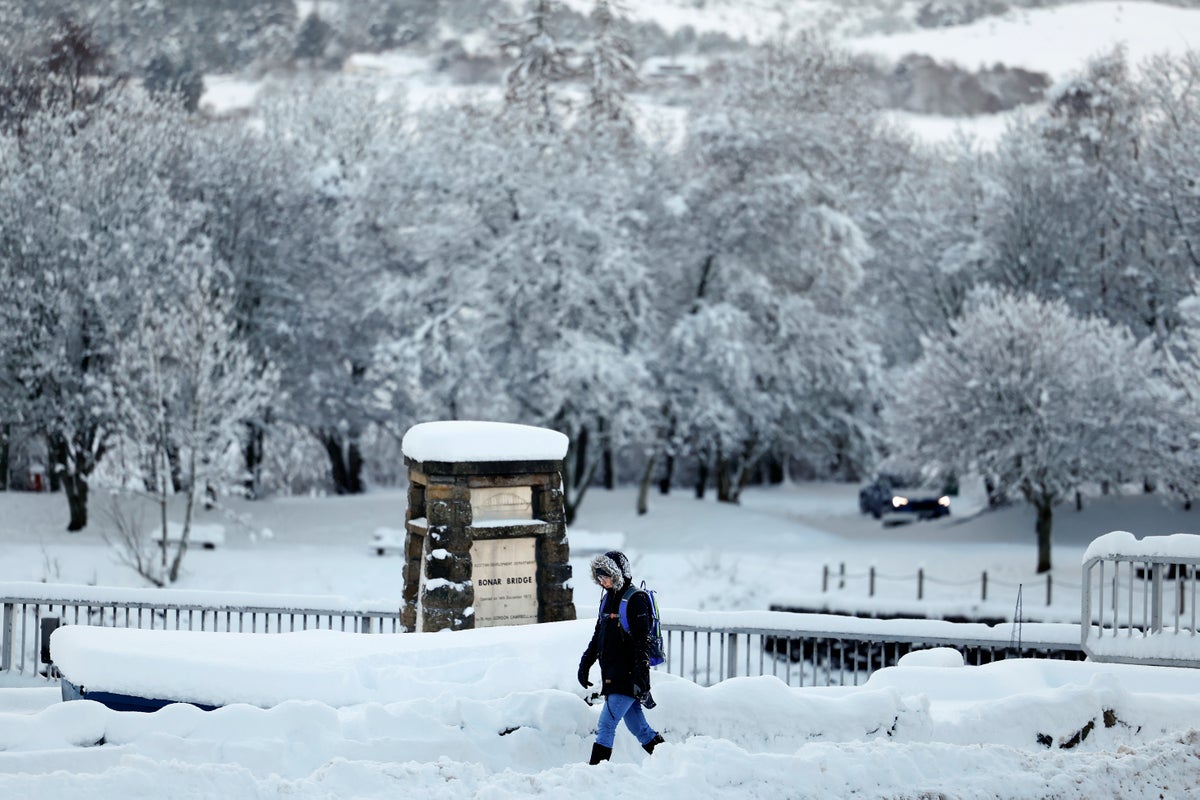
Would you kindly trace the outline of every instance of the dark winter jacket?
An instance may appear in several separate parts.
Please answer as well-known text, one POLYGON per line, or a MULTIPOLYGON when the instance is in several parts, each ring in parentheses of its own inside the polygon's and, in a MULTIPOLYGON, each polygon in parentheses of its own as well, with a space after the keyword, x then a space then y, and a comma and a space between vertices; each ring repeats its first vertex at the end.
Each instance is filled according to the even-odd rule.
POLYGON ((626 634, 620 623, 619 608, 623 592, 614 589, 605 591, 601 610, 593 636, 582 657, 580 667, 584 673, 598 660, 600 665, 602 681, 601 695, 618 694, 639 697, 650 690, 650 671, 647 647, 652 618, 649 599, 645 592, 636 591, 627 603, 627 617, 630 633, 626 634))

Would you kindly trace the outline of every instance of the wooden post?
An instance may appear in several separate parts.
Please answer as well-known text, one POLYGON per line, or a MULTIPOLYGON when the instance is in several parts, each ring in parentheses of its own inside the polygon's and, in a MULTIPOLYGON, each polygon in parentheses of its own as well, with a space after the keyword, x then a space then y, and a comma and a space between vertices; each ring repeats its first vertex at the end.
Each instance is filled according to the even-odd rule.
POLYGON ((981 596, 982 601, 986 602, 987 598, 988 582, 988 577, 987 572, 985 569, 982 573, 981 582, 982 589, 981 596))
POLYGON ((917 600, 923 600, 924 568, 918 568, 917 579, 918 579, 917 594, 917 600))
POLYGON ((869 596, 873 597, 875 593, 875 582, 876 572, 873 564, 869 569, 869 596))
POLYGON ((829 566, 827 563, 823 565, 822 589, 822 593, 828 593, 829 571, 829 566))

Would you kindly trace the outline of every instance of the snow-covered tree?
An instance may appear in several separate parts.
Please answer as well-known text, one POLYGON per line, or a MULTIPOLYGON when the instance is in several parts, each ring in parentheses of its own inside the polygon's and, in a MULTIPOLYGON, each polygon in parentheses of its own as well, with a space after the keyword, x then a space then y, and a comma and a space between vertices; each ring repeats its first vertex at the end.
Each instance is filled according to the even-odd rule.
MULTIPOLYGON (((724 422, 739 418, 749 423, 721 430, 681 420, 679 415, 707 413, 679 397, 672 402, 672 430, 691 430, 689 449, 714 467, 723 499, 736 501, 740 483, 759 458, 784 440, 817 456, 816 470, 854 476, 870 457, 871 382, 877 359, 861 328, 854 324, 856 295, 872 252, 863 227, 862 186, 876 163, 879 144, 869 109, 857 106, 855 71, 843 56, 818 42, 802 40, 768 47, 731 73, 716 100, 690 120, 685 165, 689 179, 676 203, 691 242, 685 267, 691 274, 692 297, 677 311, 678 343, 694 340, 698 329, 717 337, 730 320, 740 319, 735 340, 712 344, 710 353, 729 353, 710 365, 714 381, 728 381, 738 413, 719 415, 724 422), (846 425, 832 441, 827 425, 812 426, 832 398, 844 392, 834 404, 846 425), (837 348, 811 348, 822 340, 804 335, 809 330, 839 330, 837 348), (846 358, 862 380, 843 383, 841 360, 846 358), (688 317, 713 315, 709 325, 688 317), (737 359, 728 351, 741 348, 737 359)), ((677 357, 666 359, 672 368, 698 372, 677 357)))
POLYGON ((505 75, 505 111, 536 133, 553 134, 562 129, 566 103, 556 84, 576 73, 571 61, 572 50, 557 39, 552 29, 552 18, 559 5, 557 0, 530 0, 528 9, 520 20, 505 25, 504 47, 513 56, 513 63, 505 75))
POLYGON ((143 293, 139 321, 132 334, 117 345, 118 395, 123 399, 123 430, 154 468, 151 489, 161 513, 161 564, 152 570, 149 561, 136 560, 147 567, 142 575, 160 586, 176 582, 187 549, 197 502, 203 495, 213 499, 220 490, 243 479, 239 449, 246 420, 258 416, 269 401, 275 375, 264 373, 237 332, 231 274, 212 262, 212 252, 201 242, 180 249, 170 273, 158 275, 157 285, 143 293), (167 500, 179 490, 184 494, 180 537, 173 543, 168 537, 167 500))
MULTIPOLYGON (((292 252, 301 269, 292 285, 303 294, 289 325, 288 352, 276 355, 289 404, 281 411, 316 437, 329 458, 334 487, 340 494, 364 491, 362 441, 365 431, 382 416, 378 388, 388 377, 377 368, 376 359, 385 324, 382 286, 395 258, 377 245, 376 221, 363 209, 378 201, 368 191, 374 169, 394 156, 403 138, 404 106, 401 98, 378 96, 371 86, 349 80, 303 90, 306 102, 300 104, 294 94, 274 98, 264 116, 265 136, 283 152, 292 175, 303 184, 291 196, 306 199, 302 208, 306 229, 291 229, 292 244, 304 243, 304 250, 292 252)), ((385 187, 382 202, 389 202, 395 191, 385 187)))
POLYGON ((179 117, 152 104, 117 98, 82 115, 41 114, 29 120, 21 145, 8 149, 15 157, 1 164, 0 199, 5 221, 0 246, 0 273, 10 293, 0 313, 10 348, 5 351, 20 392, 15 403, 24 410, 23 418, 47 438, 53 480, 64 488, 70 511, 69 531, 86 527, 89 478, 120 427, 114 403, 114 346, 136 326, 136 299, 148 276, 155 274, 192 235, 193 215, 172 201, 167 174, 181 151, 179 117))
POLYGON ((978 474, 991 480, 1002 491, 1021 494, 1036 509, 1037 571, 1050 570, 1053 509, 1084 483, 1156 474, 1163 468, 1165 429, 1172 425, 1169 394, 1159 379, 1159 361, 1150 342, 1137 342, 1127 329, 1097 318, 1073 316, 1066 302, 984 290, 975 295, 961 319, 955 323, 956 334, 936 334, 925 342, 924 355, 913 365, 897 370, 895 397, 887 413, 892 436, 900 455, 940 475, 978 474))
POLYGON ((633 135, 635 119, 634 108, 628 97, 628 92, 640 84, 629 38, 622 34, 624 8, 618 0, 597 0, 591 12, 592 36, 586 51, 588 87, 587 123, 595 132, 613 132, 618 138, 627 139, 633 135))

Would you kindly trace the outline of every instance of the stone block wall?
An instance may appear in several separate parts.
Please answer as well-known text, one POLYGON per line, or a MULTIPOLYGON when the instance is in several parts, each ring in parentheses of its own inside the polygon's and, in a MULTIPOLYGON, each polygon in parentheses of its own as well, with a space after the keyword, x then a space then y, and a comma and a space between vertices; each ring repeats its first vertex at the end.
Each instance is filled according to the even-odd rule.
POLYGON ((535 537, 537 615, 538 623, 575 619, 561 480, 562 461, 514 462, 415 462, 407 458, 410 482, 406 527, 403 624, 407 630, 456 630, 476 627, 473 609, 476 601, 471 548, 475 540, 535 537), (474 528, 471 489, 531 487, 532 519, 518 519, 474 528))

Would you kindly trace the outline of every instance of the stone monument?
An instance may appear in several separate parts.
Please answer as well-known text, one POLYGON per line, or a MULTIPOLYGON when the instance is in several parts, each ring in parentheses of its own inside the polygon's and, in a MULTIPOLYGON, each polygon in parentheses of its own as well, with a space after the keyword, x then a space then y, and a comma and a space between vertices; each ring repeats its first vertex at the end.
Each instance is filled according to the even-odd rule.
POLYGON ((405 434, 402 446, 409 479, 405 548, 403 625, 407 631, 428 631, 575 620, 561 478, 568 442, 566 435, 548 429, 505 423, 468 421, 418 423, 405 434))

